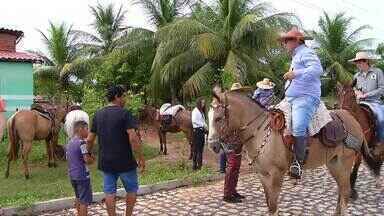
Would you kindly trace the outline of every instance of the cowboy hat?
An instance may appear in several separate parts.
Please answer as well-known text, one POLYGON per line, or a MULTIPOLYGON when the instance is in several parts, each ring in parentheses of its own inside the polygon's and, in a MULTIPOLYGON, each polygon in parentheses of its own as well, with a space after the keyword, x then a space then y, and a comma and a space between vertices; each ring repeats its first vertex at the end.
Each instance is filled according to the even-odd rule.
POLYGON ((349 62, 355 62, 361 60, 374 60, 374 58, 370 57, 368 53, 366 52, 357 52, 354 59, 350 59, 349 62))
POLYGON ((291 30, 285 33, 282 33, 279 38, 280 41, 283 41, 287 39, 291 39, 306 40, 312 40, 313 38, 309 36, 304 36, 304 34, 303 33, 299 31, 297 27, 292 27, 291 30))
POLYGON ((264 78, 263 80, 256 83, 256 86, 261 89, 270 89, 274 88, 275 84, 267 78, 264 78))
POLYGON ((233 83, 230 89, 230 91, 232 91, 242 89, 242 85, 239 83, 233 83))

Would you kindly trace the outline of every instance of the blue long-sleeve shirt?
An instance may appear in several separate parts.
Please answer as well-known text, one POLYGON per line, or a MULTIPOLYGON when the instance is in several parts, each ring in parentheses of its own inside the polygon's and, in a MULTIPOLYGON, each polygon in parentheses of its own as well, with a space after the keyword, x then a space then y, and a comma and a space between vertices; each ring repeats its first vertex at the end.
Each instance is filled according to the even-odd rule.
POLYGON ((291 67, 293 70, 295 76, 287 90, 285 94, 288 97, 299 97, 307 95, 315 97, 320 99, 321 93, 321 82, 320 78, 323 73, 323 69, 321 65, 320 61, 314 50, 309 48, 304 45, 301 45, 294 50, 292 60, 291 67))

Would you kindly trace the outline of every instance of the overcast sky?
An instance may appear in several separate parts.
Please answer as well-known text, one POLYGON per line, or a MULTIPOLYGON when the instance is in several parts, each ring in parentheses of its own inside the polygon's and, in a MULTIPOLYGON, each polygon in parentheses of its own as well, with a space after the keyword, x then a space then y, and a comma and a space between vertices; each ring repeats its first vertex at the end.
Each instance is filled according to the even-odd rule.
MULTIPOLYGON (((33 0, 1 0, 0 27, 6 27, 24 31, 25 36, 19 45, 18 50, 44 50, 44 46, 37 28, 45 32, 50 21, 57 23, 64 21, 75 28, 87 31, 93 31, 89 24, 93 21, 89 9, 89 5, 95 5, 99 2, 105 5, 112 2, 116 5, 123 4, 124 9, 127 11, 126 20, 127 25, 139 27, 152 28, 148 22, 141 8, 131 4, 132 0, 33 0)), ((268 0, 270 4, 280 11, 296 13, 302 21, 306 29, 316 29, 318 20, 323 10, 331 14, 339 12, 346 12, 348 16, 355 16, 354 27, 366 24, 371 25, 373 29, 366 32, 362 37, 377 38, 379 42, 384 41, 384 26, 382 25, 384 18, 381 11, 384 5, 383 0, 366 0, 362 1, 352 0, 268 0)))

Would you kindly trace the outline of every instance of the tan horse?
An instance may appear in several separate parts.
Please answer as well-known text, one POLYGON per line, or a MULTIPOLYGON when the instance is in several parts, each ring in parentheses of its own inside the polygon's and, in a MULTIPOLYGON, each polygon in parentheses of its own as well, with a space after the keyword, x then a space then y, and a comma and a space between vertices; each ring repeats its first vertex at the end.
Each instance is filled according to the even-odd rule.
MULTIPOLYGON (((358 104, 355 93, 353 88, 353 84, 348 83, 343 85, 339 84, 337 87, 338 101, 340 108, 347 110, 355 117, 360 124, 362 128, 369 147, 374 156, 372 160, 367 160, 367 164, 370 169, 373 173, 376 179, 376 184, 379 188, 381 186, 380 177, 380 173, 384 158, 381 156, 383 155, 381 151, 378 151, 382 145, 378 145, 375 135, 375 127, 374 129, 375 121, 374 116, 366 106, 358 104)), ((361 163, 361 156, 356 159, 351 176, 351 188, 352 192, 351 197, 353 199, 357 199, 358 194, 354 187, 356 182, 359 167, 361 163)))
MULTIPOLYGON (((209 112, 209 133, 208 142, 212 150, 217 153, 221 144, 227 149, 235 149, 242 144, 250 159, 252 159, 256 170, 263 186, 269 213, 273 215, 278 215, 278 199, 281 188, 284 175, 286 174, 293 158, 292 152, 284 143, 280 132, 272 130, 269 126, 269 117, 267 112, 245 95, 238 91, 233 91, 222 93, 220 89, 216 89, 211 108, 209 112), (228 138, 237 136, 240 142, 228 143, 225 142, 228 138)), ((340 215, 344 214, 347 207, 350 191, 350 176, 356 153, 353 149, 347 148, 341 143, 334 148, 328 148, 323 145, 318 138, 311 138, 309 149, 309 154, 304 169, 313 169, 321 166, 326 165, 331 174, 337 182, 338 188, 338 201, 336 210, 336 214, 340 215)), ((357 142, 365 144, 363 132, 359 124, 347 111, 339 110, 335 110, 343 122, 347 130, 356 138, 357 142)), ((364 154, 366 158, 369 155, 364 154)))
POLYGON ((64 120, 67 111, 66 107, 61 106, 57 106, 54 113, 54 122, 42 116, 36 110, 25 110, 17 112, 9 118, 7 124, 9 140, 8 151, 8 162, 5 177, 7 178, 9 175, 10 162, 18 159, 18 152, 21 144, 22 151, 21 153, 23 161, 24 173, 26 179, 29 179, 28 155, 31 150, 33 141, 36 140, 45 140, 48 158, 48 167, 56 167, 56 156, 59 155, 64 158, 64 149, 58 145, 58 136, 61 125, 64 120))
POLYGON ((148 124, 154 126, 158 133, 160 142, 160 153, 167 154, 166 133, 174 133, 183 132, 186 137, 191 148, 190 159, 192 158, 192 130, 191 112, 187 110, 183 110, 179 111, 173 119, 170 127, 166 130, 161 129, 161 121, 159 117, 159 113, 157 109, 151 106, 145 105, 140 111, 139 115, 139 119, 141 123, 148 124))

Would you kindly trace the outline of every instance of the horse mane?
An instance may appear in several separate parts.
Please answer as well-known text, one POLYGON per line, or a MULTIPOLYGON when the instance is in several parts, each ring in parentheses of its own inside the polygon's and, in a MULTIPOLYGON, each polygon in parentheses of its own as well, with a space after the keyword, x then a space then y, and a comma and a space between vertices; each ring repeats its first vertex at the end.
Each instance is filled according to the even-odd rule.
POLYGON ((243 102, 247 102, 249 105, 249 106, 257 108, 262 109, 264 108, 256 101, 255 101, 248 96, 248 92, 240 91, 234 90, 236 91, 227 91, 225 94, 230 97, 230 98, 235 100, 239 100, 243 102))

